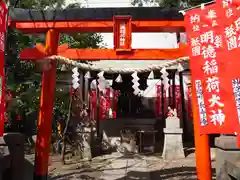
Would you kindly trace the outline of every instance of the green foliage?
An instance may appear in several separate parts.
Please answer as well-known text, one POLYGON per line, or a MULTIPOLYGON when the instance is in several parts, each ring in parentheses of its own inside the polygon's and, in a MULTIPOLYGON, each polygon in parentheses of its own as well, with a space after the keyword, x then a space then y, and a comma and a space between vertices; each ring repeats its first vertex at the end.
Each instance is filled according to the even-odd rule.
POLYGON ((62 8, 65 4, 65 0, 20 0, 17 5, 16 7, 18 7, 26 9, 30 8, 34 9, 38 9, 53 8, 62 8))
POLYGON ((199 5, 202 3, 206 3, 211 1, 213 0, 132 0, 132 4, 135 6, 142 6, 146 3, 150 3, 154 5, 158 5, 159 7, 166 8, 185 8, 194 6, 199 5))
MULTIPOLYGON (((10 124, 15 120, 15 115, 16 113, 23 117, 28 121, 35 121, 37 117, 39 106, 41 86, 41 73, 36 73, 36 68, 34 63, 19 60, 19 54, 20 50, 29 47, 34 47, 35 44, 40 42, 44 43, 45 35, 40 35, 36 36, 28 35, 23 34, 14 29, 9 28, 8 31, 6 53, 6 62, 5 66, 6 68, 6 75, 7 89, 11 90, 14 98, 8 107, 8 116, 10 124)), ((74 34, 61 34, 60 40, 60 44, 68 43, 69 47, 74 48, 98 48, 100 43, 102 42, 102 38, 100 34, 92 33, 76 33, 74 34)), ((69 96, 69 91, 62 91, 61 88, 57 88, 55 95, 54 114, 55 119, 65 119, 68 110, 69 96)), ((46 8, 62 8, 66 2, 63 0, 24 0, 19 3, 16 7, 25 8, 43 9, 46 8)), ((76 3, 69 5, 67 8, 81 7, 76 3)), ((59 79, 58 73, 56 78, 59 79)), ((61 70, 58 68, 57 72, 61 70)), ((57 86, 59 85, 57 81, 57 86)))

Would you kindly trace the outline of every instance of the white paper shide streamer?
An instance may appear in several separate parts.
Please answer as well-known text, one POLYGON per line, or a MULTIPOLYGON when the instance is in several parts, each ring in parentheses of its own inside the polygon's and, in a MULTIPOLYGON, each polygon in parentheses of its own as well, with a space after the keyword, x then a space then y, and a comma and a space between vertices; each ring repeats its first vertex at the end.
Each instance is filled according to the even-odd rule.
POLYGON ((91 75, 89 71, 88 70, 84 76, 85 79, 90 79, 91 77, 91 75))
POLYGON ((185 70, 184 69, 182 65, 182 64, 179 63, 178 66, 177 70, 179 71, 177 72, 181 72, 185 70))
POLYGON ((104 88, 108 88, 112 87, 113 81, 114 80, 106 80, 106 87, 104 88))
POLYGON ((79 82, 79 77, 78 68, 76 67, 72 69, 73 74, 72 77, 73 78, 72 81, 73 85, 72 85, 74 89, 76 89, 81 85, 77 82, 79 82))
POLYGON ((102 72, 99 72, 97 76, 98 76, 98 87, 99 91, 104 93, 106 88, 106 79, 104 77, 104 71, 100 71, 102 72))
POLYGON ((133 83, 132 87, 134 90, 133 94, 134 93, 136 95, 137 95, 142 92, 141 91, 139 88, 139 84, 140 85, 138 82, 140 78, 138 77, 137 72, 135 72, 130 76, 132 76, 133 80, 132 78, 132 83, 133 83))
POLYGON ((155 72, 151 71, 148 77, 148 79, 154 79, 154 73, 155 72))
POLYGON ((162 76, 162 83, 164 86, 164 90, 166 90, 170 87, 169 82, 169 80, 168 75, 169 75, 167 71, 166 72, 166 68, 164 68, 160 71, 162 74, 161 78, 162 76))

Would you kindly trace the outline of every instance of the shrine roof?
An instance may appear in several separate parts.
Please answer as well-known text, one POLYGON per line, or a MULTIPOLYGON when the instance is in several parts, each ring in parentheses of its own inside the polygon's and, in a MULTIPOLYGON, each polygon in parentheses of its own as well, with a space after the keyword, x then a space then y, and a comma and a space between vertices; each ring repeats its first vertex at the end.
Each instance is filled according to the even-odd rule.
POLYGON ((125 7, 121 8, 76 8, 60 10, 42 10, 26 9, 22 9, 18 8, 10 9, 10 16, 12 21, 66 21, 89 20, 112 20, 114 15, 128 15, 132 16, 132 20, 147 20, 178 21, 183 21, 184 17, 177 9, 170 8, 148 7, 125 7))

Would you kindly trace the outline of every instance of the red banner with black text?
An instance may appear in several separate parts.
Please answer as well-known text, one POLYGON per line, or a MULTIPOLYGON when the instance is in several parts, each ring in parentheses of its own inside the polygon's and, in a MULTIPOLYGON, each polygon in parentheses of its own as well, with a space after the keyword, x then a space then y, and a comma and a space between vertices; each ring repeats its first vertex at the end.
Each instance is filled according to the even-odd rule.
POLYGON ((219 12, 217 12, 222 14, 222 28, 224 40, 223 40, 225 45, 226 43, 225 53, 223 53, 222 58, 228 63, 225 63, 225 75, 222 75, 227 81, 225 85, 225 88, 232 91, 234 102, 234 106, 230 106, 229 109, 233 109, 231 110, 238 113, 236 119, 238 120, 237 124, 234 125, 238 127, 237 134, 239 134, 240 132, 239 124, 240 120, 240 73, 239 68, 240 64, 239 60, 240 46, 240 1, 235 0, 229 1, 231 0, 217 0, 216 3, 217 8, 219 12))
MULTIPOLYGON (((225 134, 233 134, 239 130, 238 122, 238 117, 236 108, 236 102, 233 94, 232 83, 232 76, 233 72, 228 72, 232 70, 232 66, 229 60, 232 62, 233 55, 228 53, 228 45, 225 40, 225 24, 223 19, 225 15, 222 9, 218 4, 214 3, 203 8, 198 8, 187 12, 184 19, 185 23, 189 47, 191 75, 192 75, 192 88, 196 94, 196 98, 199 116, 195 118, 199 118, 201 129, 200 127, 201 134, 216 134, 220 133, 225 134)), ((239 74, 236 70, 235 74, 239 74)))

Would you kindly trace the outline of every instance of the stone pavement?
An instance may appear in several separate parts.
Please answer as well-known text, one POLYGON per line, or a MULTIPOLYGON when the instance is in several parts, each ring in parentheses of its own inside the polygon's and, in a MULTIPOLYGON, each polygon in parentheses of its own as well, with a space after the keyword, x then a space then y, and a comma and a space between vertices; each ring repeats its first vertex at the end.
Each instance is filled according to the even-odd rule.
MULTIPOLYGON (((100 178, 106 180, 111 180, 116 179, 114 180, 137 179, 144 179, 148 180, 161 179, 166 179, 167 176, 172 177, 172 179, 176 176, 180 176, 179 172, 181 171, 182 173, 183 169, 184 169, 182 165, 176 165, 181 167, 176 169, 175 168, 175 172, 172 171, 168 172, 166 170, 168 166, 169 168, 170 162, 165 162, 160 158, 152 156, 150 156, 150 157, 137 155, 133 157, 121 157, 117 158, 110 163, 112 164, 110 164, 103 169, 102 174, 100 178)), ((190 169, 192 170, 189 169, 192 176, 196 179, 195 176, 195 168, 190 169)), ((186 175, 183 173, 181 179, 185 179, 186 175)))
POLYGON ((52 162, 49 168, 49 180, 113 180, 196 180, 195 155, 194 153, 191 154, 186 158, 174 161, 164 161, 160 155, 149 156, 139 155, 134 155, 124 156, 118 153, 111 154, 95 158, 90 162, 84 161, 63 166, 60 162, 58 157, 52 157, 52 162))

